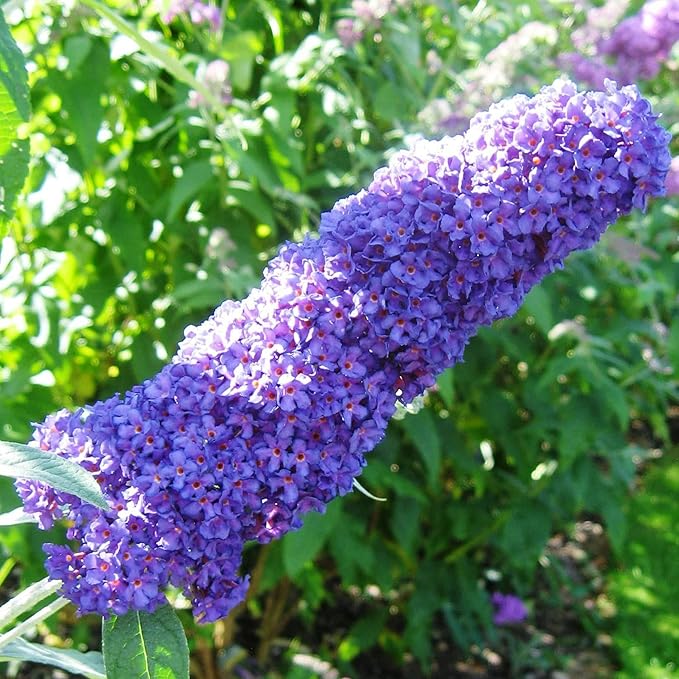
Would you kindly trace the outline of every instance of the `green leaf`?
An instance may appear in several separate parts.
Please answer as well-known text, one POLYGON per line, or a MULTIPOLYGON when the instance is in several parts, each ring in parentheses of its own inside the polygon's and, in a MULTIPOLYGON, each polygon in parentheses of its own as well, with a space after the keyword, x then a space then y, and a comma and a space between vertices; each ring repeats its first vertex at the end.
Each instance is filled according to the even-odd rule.
POLYGON ((411 74, 416 75, 423 79, 424 73, 422 55, 422 36, 419 34, 422 28, 422 24, 418 22, 417 17, 413 15, 407 23, 399 22, 391 22, 387 34, 387 38, 392 41, 397 47, 400 58, 411 74))
POLYGON ((15 199, 22 187, 28 170, 29 154, 29 141, 18 139, 19 126, 30 118, 30 108, 26 69, 23 56, 12 37, 3 15, 0 10, 0 217, 11 217, 12 207, 15 199))
POLYGON ((213 278, 209 278, 206 280, 197 279, 185 281, 177 285, 177 286, 171 295, 181 309, 185 311, 187 310, 213 308, 223 300, 226 292, 224 282, 213 278))
POLYGON ((305 564, 313 559, 321 550, 333 529, 341 513, 341 504, 333 503, 328 506, 326 513, 322 515, 314 512, 307 514, 304 518, 304 526, 298 531, 290 533, 283 540, 283 562, 285 570, 288 576, 293 578, 301 572, 305 564))
POLYGON ((374 97, 374 105, 375 113, 385 120, 391 121, 398 120, 410 120, 413 115, 413 105, 409 98, 403 95, 402 89, 395 83, 388 81, 378 87, 374 97))
POLYGON ((269 150, 264 141, 260 138, 246 135, 248 147, 246 151, 236 151, 237 155, 236 161, 240 167, 243 174, 251 178, 256 178, 260 185, 270 191, 277 187, 281 187, 281 180, 269 154, 269 150))
POLYGON ((608 414, 613 416, 617 422, 621 431, 626 431, 630 417, 626 394, 625 390, 613 381, 607 378, 601 378, 596 385, 599 391, 599 397, 609 412, 608 414))
POLYGON ((613 493, 608 489, 599 496, 599 509, 602 515, 604 523, 606 527, 606 533, 616 555, 621 556, 624 548, 627 535, 627 522, 625 513, 623 509, 623 499, 619 493, 613 493))
POLYGON ((554 302, 546 290, 539 286, 535 286, 525 298, 523 306, 527 313, 535 319, 535 324, 542 333, 546 335, 551 330, 555 324, 553 310, 554 302))
POLYGON ((19 507, 10 511, 0 514, 0 526, 6 526, 17 525, 27 523, 36 523, 36 519, 31 515, 25 513, 23 507, 19 507))
POLYGON ((0 441, 0 475, 14 478, 29 479, 43 482, 58 490, 74 495, 85 501, 103 509, 107 509, 108 505, 97 483, 91 474, 74 462, 64 459, 53 453, 43 451, 37 448, 12 442, 0 441))
POLYGON ((451 369, 447 369, 438 376, 437 381, 437 386, 438 392, 447 408, 452 411, 454 407, 454 371, 451 369))
POLYGON ((134 339, 132 346, 133 353, 131 361, 132 369, 136 379, 140 382, 148 379, 162 368, 163 363, 158 357, 153 343, 146 334, 141 334, 134 339))
POLYGON ((413 498, 425 504, 427 503, 427 498, 422 489, 402 472, 393 470, 378 459, 373 459, 365 469, 362 475, 363 480, 363 485, 369 486, 374 494, 381 496, 386 495, 382 489, 385 486, 393 489, 397 494, 413 498))
MULTIPOLYGON (((69 69, 63 73, 55 72, 50 77, 50 84, 60 97, 62 114, 66 114, 67 124, 74 133, 76 145, 85 167, 89 167, 92 163, 98 146, 97 138, 104 112, 101 102, 101 98, 105 90, 110 63, 108 47, 102 41, 89 39, 90 44, 86 59, 79 69, 69 69)), ((85 47, 84 42, 79 49, 85 47)))
POLYGON ((183 171, 182 176, 178 179, 170 193, 169 199, 169 203, 166 216, 166 221, 173 221, 177 216, 181 207, 198 193, 206 186, 214 182, 213 169, 207 160, 198 160, 188 165, 183 171))
POLYGON ((595 436, 600 430, 600 422, 598 422, 598 412, 592 405, 591 399, 577 399, 573 398, 561 406, 559 413, 560 418, 557 439, 561 465, 566 468, 572 465, 575 460, 589 449, 595 436))
POLYGON ((18 638, 3 647, 0 651, 0 660, 14 659, 32 662, 58 667, 74 674, 83 675, 89 679, 106 679, 102 654, 95 651, 84 653, 75 650, 52 648, 41 644, 31 643, 22 638, 18 638))
POLYGON ((445 574, 445 581, 448 587, 448 591, 455 593, 451 600, 445 601, 441 607, 443 617, 450 631, 453 640, 459 648, 468 648, 474 644, 483 643, 484 638, 488 641, 493 641, 494 631, 492 625, 492 609, 487 591, 479 582, 477 567, 468 560, 456 562, 445 574))
POLYGON ((189 652, 186 637, 181 623, 174 610, 169 605, 158 609, 153 614, 137 611, 133 611, 123 616, 115 616, 103 622, 102 637, 102 646, 107 679, 189 679, 189 652))
POLYGON ((341 642, 337 650, 338 657, 341 661, 348 662, 354 658, 360 653, 374 646, 378 639, 381 631, 384 629, 388 614, 388 608, 384 607, 373 611, 353 625, 346 637, 341 642))
POLYGON ((60 580, 50 580, 48 577, 43 579, 30 585, 11 598, 7 603, 0 607, 0 630, 15 622, 19 616, 35 607, 39 603, 56 592, 61 586, 60 580))
POLYGON ((280 10, 275 3, 268 2, 267 0, 257 0, 256 4, 268 23, 272 36, 275 52, 277 54, 281 54, 284 50, 283 19, 280 10))
POLYGON ((403 497, 397 497, 391 512, 390 521, 391 531, 401 547, 409 554, 413 553, 420 537, 421 539, 421 504, 411 498, 403 497))
POLYGON ((64 42, 63 47, 64 56, 68 59, 68 71, 78 71, 90 54, 92 47, 92 38, 86 33, 69 36, 64 42))
POLYGON ((672 322, 670 329, 668 341, 667 345, 668 349, 668 354, 670 361, 675 373, 675 379, 679 374, 679 314, 672 322))
POLYGON ((414 446, 420 454, 426 470, 429 486, 435 489, 439 477, 442 453, 441 445, 432 411, 425 409, 414 416, 408 416, 399 422, 408 435, 414 446))
POLYGON ((226 205, 237 205, 247 212, 261 224, 265 224, 273 228, 275 227, 276 220, 268 198, 255 186, 249 183, 240 180, 230 182, 227 188, 226 205))
POLYGON ((257 56, 261 54, 264 48, 260 36, 252 31, 242 31, 225 38, 219 55, 228 62, 230 67, 230 79, 234 88, 241 91, 246 91, 250 88, 254 63, 257 56))
POLYGON ((508 558, 518 570, 529 571, 533 569, 549 537, 552 525, 552 520, 549 512, 543 503, 536 500, 527 499, 516 508, 498 535, 498 542, 508 558))
POLYGON ((415 588, 407 606, 406 625, 404 632, 404 637, 413 653, 420 663, 422 668, 429 667, 432 653, 432 623, 435 613, 441 606, 443 602, 442 593, 439 588, 439 582, 441 570, 440 565, 425 561, 419 565, 415 582, 415 588))
MULTIPOLYGON (((30 113, 29 95, 25 65, 22 54, 12 37, 3 15, 0 12, 0 102, 1 120, 6 117, 14 120, 18 123, 28 120, 30 113)), ((4 153, 7 149, 8 144, 6 140, 0 139, 0 152, 4 153)))
POLYGON ((146 250, 149 244, 148 238, 145 227, 133 213, 121 211, 118 223, 110 225, 109 230, 113 245, 119 249, 121 259, 129 270, 141 272, 144 268, 146 250))

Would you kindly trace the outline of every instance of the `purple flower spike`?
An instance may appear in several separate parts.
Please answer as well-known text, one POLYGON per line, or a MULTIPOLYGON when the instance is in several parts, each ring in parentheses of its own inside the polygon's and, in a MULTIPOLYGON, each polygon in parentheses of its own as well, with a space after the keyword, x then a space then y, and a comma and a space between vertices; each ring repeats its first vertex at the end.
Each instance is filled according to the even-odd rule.
POLYGON ((515 595, 496 592, 492 595, 491 599, 494 609, 493 621, 495 625, 501 626, 517 624, 523 622, 527 617, 527 610, 525 605, 521 599, 515 595))
POLYGON ((188 327, 175 357, 157 375, 127 393, 76 411, 54 413, 35 429, 33 446, 75 460, 95 475, 111 507, 105 512, 37 482, 16 483, 26 508, 46 528, 65 517, 74 548, 46 545, 48 573, 64 582, 62 591, 83 613, 120 614, 132 609, 152 611, 165 601, 163 591, 171 583, 193 602, 196 618, 207 623, 223 617, 245 597, 248 578, 238 574, 244 542, 253 540, 265 543, 301 526, 304 513, 323 510, 334 497, 350 492, 368 453, 382 438, 398 401, 407 403, 434 383, 439 372, 459 361, 467 343, 480 327, 515 312, 528 291, 572 252, 592 246, 615 219, 662 193, 670 162, 668 136, 635 86, 580 94, 568 80, 558 80, 531 99, 517 95, 476 116, 465 135, 417 143, 413 149, 396 153, 388 166, 377 171, 369 188, 342 200, 321 217, 320 237, 283 245, 265 271, 262 284, 241 302, 225 301, 204 324, 188 327))

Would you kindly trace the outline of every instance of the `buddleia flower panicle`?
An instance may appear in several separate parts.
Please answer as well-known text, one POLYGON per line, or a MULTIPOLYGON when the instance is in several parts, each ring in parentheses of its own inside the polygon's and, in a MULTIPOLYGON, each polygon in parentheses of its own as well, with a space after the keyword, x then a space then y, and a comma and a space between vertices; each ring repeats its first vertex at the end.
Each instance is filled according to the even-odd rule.
POLYGON ((480 327, 515 313, 529 289, 562 264, 569 252, 591 247, 614 220, 662 192, 669 163, 668 138, 647 102, 634 87, 617 88, 610 81, 605 92, 578 92, 572 83, 561 78, 534 97, 515 96, 474 117, 465 135, 415 143, 414 148, 396 153, 366 189, 340 201, 321 217, 319 237, 284 244, 264 272, 262 283, 241 302, 225 301, 204 324, 188 327, 175 357, 157 375, 123 394, 73 412, 60 411, 36 426, 32 446, 76 461, 95 475, 110 507, 106 512, 37 482, 16 483, 26 508, 46 528, 66 518, 70 545, 46 545, 48 575, 63 581, 62 592, 84 613, 121 614, 131 609, 151 611, 163 603, 168 584, 180 588, 193 604, 195 618, 208 623, 224 616, 244 598, 249 578, 239 573, 243 545, 248 541, 267 542, 300 527, 307 511, 322 512, 333 498, 348 493, 365 464, 365 456, 381 439, 398 402, 407 403, 433 384, 438 374, 461 359, 465 346, 480 327))

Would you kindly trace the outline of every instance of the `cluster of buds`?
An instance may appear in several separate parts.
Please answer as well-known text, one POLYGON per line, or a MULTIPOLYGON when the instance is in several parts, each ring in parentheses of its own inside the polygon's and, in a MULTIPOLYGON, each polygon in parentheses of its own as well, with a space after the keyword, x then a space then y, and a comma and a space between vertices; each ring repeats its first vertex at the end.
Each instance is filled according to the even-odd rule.
POLYGON ((262 284, 241 302, 225 301, 204 324, 188 327, 174 360, 153 377, 124 394, 76 411, 53 414, 35 429, 33 446, 76 461, 95 475, 110 506, 104 511, 35 481, 16 483, 26 509, 46 528, 62 517, 68 519, 70 546, 46 545, 48 574, 63 581, 62 592, 84 612, 122 614, 131 609, 151 611, 165 601, 163 590, 170 584, 181 589, 192 602, 197 620, 212 621, 224 616, 244 598, 248 579, 239 572, 242 549, 247 541, 267 542, 301 526, 304 513, 323 510, 334 497, 350 492, 368 453, 382 438, 398 401, 407 403, 435 382, 438 373, 460 360, 466 344, 480 327, 515 312, 529 290, 574 251, 592 246, 612 222, 635 207, 643 209, 649 196, 661 195, 669 165, 668 136, 635 86, 580 94, 572 83, 562 78, 533 97, 515 96, 474 117, 465 135, 415 143, 414 148, 395 154, 388 166, 377 171, 369 188, 342 200, 322 216, 319 237, 284 245, 265 271, 262 284))

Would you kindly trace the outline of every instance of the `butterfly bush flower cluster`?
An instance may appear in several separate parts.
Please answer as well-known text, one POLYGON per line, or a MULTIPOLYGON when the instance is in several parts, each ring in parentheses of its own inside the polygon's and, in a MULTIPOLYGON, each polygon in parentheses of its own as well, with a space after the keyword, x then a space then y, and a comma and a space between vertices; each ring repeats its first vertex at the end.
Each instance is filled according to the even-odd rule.
MULTIPOLYGON (((621 82, 629 83, 644 79, 651 79, 657 75, 663 63, 667 61, 673 46, 679 39, 679 0, 652 0, 643 5, 638 13, 623 20, 608 32, 603 28, 595 39, 596 27, 589 19, 586 34, 590 39, 586 42, 574 35, 574 44, 585 50, 590 44, 595 44, 595 54, 588 56, 580 52, 563 55, 560 62, 564 66, 569 65, 576 78, 595 86, 600 86, 606 78, 614 78, 621 82)), ((609 2, 600 12, 602 17, 614 17, 625 9, 625 3, 609 2)))
POLYGON ((416 143, 413 149, 396 153, 387 167, 378 170, 368 188, 339 202, 321 218, 320 237, 285 244, 266 269, 261 286, 240 302, 226 301, 201 325, 188 327, 174 359, 155 376, 125 393, 73 412, 59 411, 37 426, 32 445, 75 461, 95 475, 110 506, 106 512, 35 481, 16 484, 26 507, 46 529, 59 519, 67 519, 69 546, 46 545, 48 575, 63 582, 62 592, 84 612, 122 614, 131 609, 151 611, 165 601, 163 591, 169 584, 181 589, 193 604, 195 618, 210 622, 225 615, 244 598, 249 578, 239 573, 242 548, 247 541, 267 542, 301 526, 303 515, 350 491, 368 453, 381 440, 398 401, 406 403, 434 384, 437 374, 461 359, 465 346, 480 327, 515 312, 530 289, 574 251, 590 247, 616 218, 661 193, 669 163, 668 136, 637 89, 609 84, 606 92, 579 93, 568 80, 559 80, 533 98, 515 96, 474 117, 466 135, 416 143))

